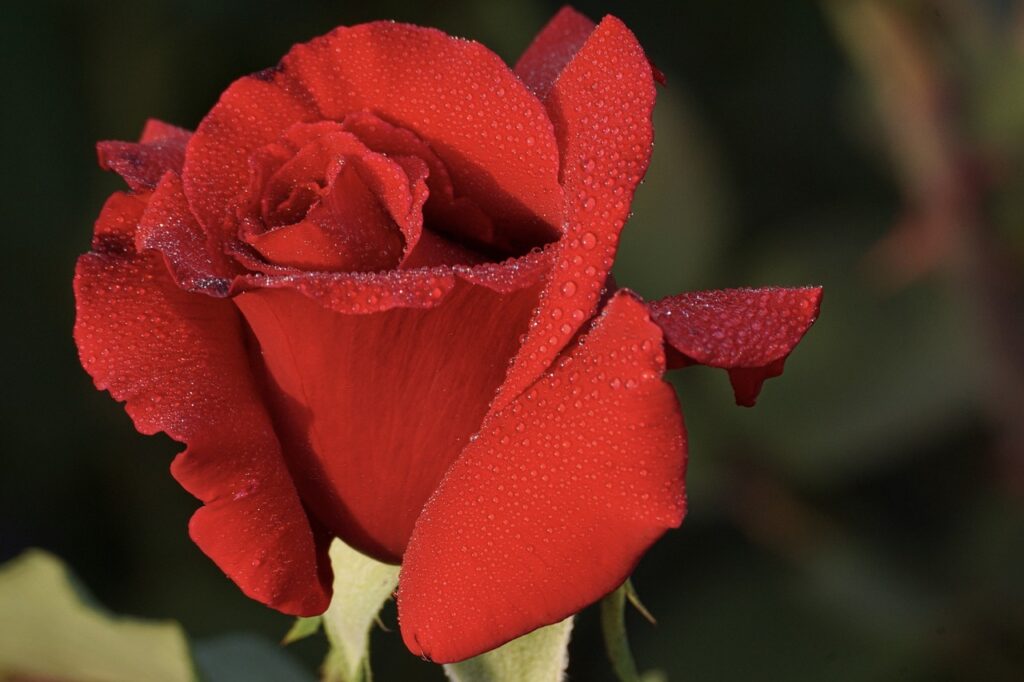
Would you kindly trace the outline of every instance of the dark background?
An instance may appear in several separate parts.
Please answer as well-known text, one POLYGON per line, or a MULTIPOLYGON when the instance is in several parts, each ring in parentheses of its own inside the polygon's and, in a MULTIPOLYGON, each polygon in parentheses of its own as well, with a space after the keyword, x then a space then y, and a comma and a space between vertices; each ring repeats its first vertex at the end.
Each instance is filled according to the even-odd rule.
MULTIPOLYGON (((895 43, 879 23, 837 33, 837 6, 799 0, 687 2, 579 2, 592 18, 614 12, 633 29, 670 84, 659 91, 654 162, 623 238, 616 280, 651 298, 689 289, 765 284, 826 286, 821 319, 752 411, 733 406, 725 373, 698 367, 675 376, 690 433, 689 517, 643 559, 634 583, 659 622, 656 627, 630 615, 630 631, 641 668, 664 670, 669 680, 1024 680, 1024 494, 1020 366, 1024 350, 1015 337, 1023 257, 1021 169, 1024 91, 1016 8, 1007 2, 901 1, 895 43), (936 165, 907 163, 907 144, 937 116, 945 122, 959 170, 947 184, 920 182, 936 165), (856 67, 851 55, 880 46, 895 48, 875 71, 856 67), (911 87, 923 69, 941 104, 930 108, 911 87), (893 249, 877 248, 897 224, 919 229, 893 249)), ((0 561, 39 545, 64 557, 101 601, 117 612, 179 620, 196 640, 242 629, 278 640, 291 620, 248 600, 189 542, 185 524, 196 505, 166 471, 177 446, 166 438, 139 436, 118 404, 96 391, 78 363, 72 339, 72 271, 103 200, 122 183, 96 166, 93 145, 99 139, 135 139, 149 115, 192 129, 234 77, 272 65, 292 45, 340 25, 385 17, 427 25, 481 41, 512 62, 558 5, 533 0, 500 6, 490 2, 194 0, 170 2, 42 0, 4 5, 2 14, 3 288, 0 561)), ((380 680, 441 679, 440 672, 406 653, 396 632, 374 634, 376 673, 380 680)), ((580 617, 572 646, 571 680, 610 680, 593 608, 580 617)), ((290 650, 312 670, 323 651, 322 642, 306 641, 290 650)))

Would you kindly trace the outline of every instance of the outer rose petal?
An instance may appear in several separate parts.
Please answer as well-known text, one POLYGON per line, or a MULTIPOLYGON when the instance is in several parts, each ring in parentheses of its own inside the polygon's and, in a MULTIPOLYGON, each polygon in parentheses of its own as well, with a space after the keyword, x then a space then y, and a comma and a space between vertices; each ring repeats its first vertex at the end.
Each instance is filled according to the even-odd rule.
POLYGON ((139 142, 144 143, 148 143, 163 140, 178 140, 186 144, 191 137, 192 132, 188 130, 153 118, 146 120, 139 142))
POLYGON ((675 392, 660 378, 665 368, 660 329, 650 321, 642 304, 625 292, 616 293, 583 342, 563 357, 552 371, 502 411, 491 415, 448 473, 419 518, 403 562, 397 595, 403 639, 412 652, 442 663, 469 658, 544 625, 560 621, 613 590, 629 576, 642 554, 667 528, 678 526, 684 513, 685 434, 675 392))
POLYGON ((685 293, 648 304, 652 319, 662 328, 668 345, 684 357, 671 364, 682 366, 693 363, 728 369, 738 404, 749 406, 754 404, 764 380, 781 374, 785 359, 799 342, 818 316, 822 294, 821 287, 791 288, 738 289, 685 293))
POLYGON ((496 400, 496 407, 503 407, 546 370, 558 353, 595 311, 616 252, 620 232, 628 216, 634 190, 648 168, 653 138, 652 115, 655 93, 651 69, 644 52, 629 29, 615 17, 605 17, 559 77, 545 103, 556 129, 563 162, 561 171, 566 200, 566 220, 553 274, 546 286, 527 337, 496 400))
MULTIPOLYGON (((546 270, 529 257, 520 269, 516 263, 446 271, 452 287, 442 300, 441 290, 428 308, 386 306, 382 295, 355 314, 341 314, 291 290, 254 289, 235 298, 258 341, 287 456, 306 507, 333 533, 361 551, 387 562, 399 562, 421 507, 480 424, 530 318, 546 270)), ((415 276, 419 271, 398 271, 395 276, 415 276)))
POLYGON ((180 173, 184 162, 185 148, 191 136, 189 131, 152 119, 146 124, 139 143, 134 143, 115 141, 105 141, 97 144, 97 150, 100 166, 107 170, 113 170, 123 177, 133 191, 152 190, 166 172, 180 173))
POLYGON ((75 281, 77 308, 75 335, 84 368, 94 377, 97 386, 123 401, 140 432, 150 434, 162 431, 189 446, 172 464, 172 472, 182 485, 206 504, 193 517, 189 527, 194 540, 250 597, 290 614, 313 615, 324 611, 329 601, 330 570, 325 546, 314 534, 283 461, 277 438, 250 373, 240 318, 231 302, 184 292, 172 282, 158 253, 135 254, 132 233, 146 203, 138 197, 116 194, 108 202, 99 219, 93 252, 79 258, 75 281))
POLYGON ((180 178, 170 171, 162 179, 149 199, 136 231, 134 240, 137 251, 153 250, 158 251, 164 256, 168 269, 178 286, 186 290, 222 297, 226 295, 231 277, 237 269, 218 247, 218 240, 211 240, 190 211, 180 178))
POLYGON ((563 69, 583 45, 596 26, 589 18, 567 5, 562 8, 537 35, 515 65, 514 70, 526 86, 542 101, 546 99, 549 92, 563 69))
MULTIPOLYGON (((407 270, 395 270, 378 273, 331 273, 290 271, 281 268, 265 267, 244 252, 238 252, 234 256, 257 272, 235 278, 231 288, 232 294, 263 289, 294 289, 332 311, 349 314, 370 314, 398 308, 434 308, 444 303, 460 280, 486 287, 501 293, 508 293, 537 283, 550 269, 552 246, 548 249, 498 263, 484 263, 477 265, 456 265, 452 267, 423 267, 407 270)), ((444 254, 436 251, 431 255, 443 258, 444 254)))
POLYGON ((553 240, 562 221, 562 193, 557 181, 558 151, 551 125, 540 102, 533 97, 496 54, 476 42, 456 39, 437 30, 390 22, 379 22, 340 28, 322 37, 295 47, 281 62, 282 71, 315 100, 322 118, 340 120, 352 112, 368 110, 392 124, 410 130, 430 145, 446 166, 458 195, 468 197, 494 220, 500 234, 514 247, 529 247, 553 240))
MULTIPOLYGON (((303 272, 272 274, 256 273, 237 277, 231 288, 231 294, 268 289, 295 290, 327 309, 343 314, 370 314, 398 308, 433 308, 443 302, 454 289, 457 279, 450 268, 437 267, 411 270, 394 270, 378 273, 345 273, 303 272)), ((249 265, 256 267, 257 263, 249 261, 249 265)))

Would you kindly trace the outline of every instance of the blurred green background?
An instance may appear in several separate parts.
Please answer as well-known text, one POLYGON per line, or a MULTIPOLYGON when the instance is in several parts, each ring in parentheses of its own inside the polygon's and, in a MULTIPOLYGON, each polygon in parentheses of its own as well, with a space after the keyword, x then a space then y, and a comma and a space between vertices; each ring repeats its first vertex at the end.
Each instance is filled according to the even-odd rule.
MULTIPOLYGON (((659 625, 629 617, 640 667, 661 669, 669 680, 1024 680, 1024 368, 1024 14, 1016 3, 978 0, 848 1, 578 2, 594 18, 613 12, 628 23, 669 81, 659 93, 654 161, 623 239, 616 280, 650 298, 690 289, 750 285, 825 285, 823 316, 752 411, 733 406, 725 373, 697 367, 675 376, 690 433, 689 517, 644 558, 634 582, 659 625)), ((196 504, 166 472, 177 446, 166 438, 140 437, 118 405, 95 390, 75 358, 71 280, 75 257, 88 248, 91 225, 105 197, 122 183, 96 166, 93 144, 99 139, 134 139, 148 116, 192 128, 233 78, 272 65, 292 45, 340 25, 387 17, 432 26, 481 41, 512 62, 558 5, 532 0, 520 2, 187 0, 176 2, 37 0, 0 8, 3 61, 3 289, 0 561, 38 545, 63 556, 102 602, 118 612, 179 620, 197 641, 241 630, 278 640, 291 620, 247 600, 189 541, 185 525, 196 504)), ((439 669, 411 657, 400 644, 392 607, 373 640, 378 680, 441 680, 439 669)), ((571 648, 570 680, 611 680, 592 609, 580 617, 571 648)), ((323 644, 309 639, 288 649, 312 671, 323 654, 323 644)))

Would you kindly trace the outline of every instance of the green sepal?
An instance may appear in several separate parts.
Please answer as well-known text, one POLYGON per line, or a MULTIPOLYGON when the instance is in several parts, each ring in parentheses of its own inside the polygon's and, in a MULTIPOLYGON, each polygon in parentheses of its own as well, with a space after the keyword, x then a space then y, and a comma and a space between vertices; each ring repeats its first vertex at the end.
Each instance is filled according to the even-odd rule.
POLYGON ((334 576, 332 602, 322 617, 322 623, 330 644, 330 650, 323 666, 324 682, 372 682, 369 658, 369 635, 382 607, 391 596, 397 584, 399 567, 381 563, 366 556, 349 547, 339 540, 335 540, 329 549, 334 576))
POLYGON ((463 662, 443 666, 448 677, 453 682, 559 682, 563 680, 568 661, 568 647, 573 621, 572 617, 555 624, 541 628, 491 651, 463 662))
POLYGON ((319 632, 322 622, 322 616, 315 616, 313 617, 301 617, 297 618, 289 630, 281 640, 281 644, 288 645, 311 636, 319 632))
POLYGON ((620 682, 641 682, 634 659, 631 652, 625 627, 625 607, 630 589, 628 581, 602 600, 600 605, 602 629, 607 652, 614 671, 620 682))
POLYGON ((641 601, 630 579, 627 579, 624 585, 626 592, 626 597, 630 604, 652 625, 656 625, 657 621, 653 615, 641 601))

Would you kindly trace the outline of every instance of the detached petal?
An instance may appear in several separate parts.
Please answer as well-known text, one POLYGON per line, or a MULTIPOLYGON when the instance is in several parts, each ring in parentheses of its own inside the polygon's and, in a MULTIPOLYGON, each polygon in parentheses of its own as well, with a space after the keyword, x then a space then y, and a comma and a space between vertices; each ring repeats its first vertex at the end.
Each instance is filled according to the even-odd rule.
POLYGON ((146 124, 139 143, 112 141, 105 141, 97 144, 97 150, 100 166, 106 170, 112 170, 122 176, 132 190, 137 191, 152 190, 166 172, 180 173, 183 167, 186 146, 191 136, 189 131, 152 119, 146 124))
POLYGON ((545 100, 560 73, 584 44, 596 26, 594 22, 568 5, 560 10, 537 35, 515 65, 514 71, 528 88, 541 100, 545 100))
POLYGON ((667 344, 682 356, 672 364, 678 367, 693 363, 728 369, 738 404, 751 407, 755 402, 764 380, 782 374, 784 361, 818 317, 822 294, 821 287, 789 288, 772 288, 736 289, 687 293, 665 298, 648 304, 652 320, 662 328, 667 344))
POLYGON ((561 73, 545 104, 555 126, 562 158, 561 172, 566 202, 566 219, 555 265, 527 337, 495 402, 499 408, 506 405, 547 369, 559 352, 596 310, 617 250, 619 235, 629 214, 634 191, 648 168, 653 138, 652 115, 655 93, 651 67, 637 40, 624 24, 614 17, 606 17, 561 73))
POLYGON ((674 390, 661 379, 665 366, 660 329, 650 321, 642 303, 622 291, 614 296, 590 332, 544 377, 500 412, 492 413, 448 473, 419 518, 403 561, 397 596, 403 639, 412 652, 439 662, 454 662, 482 653, 544 625, 558 622, 612 591, 629 576, 643 553, 666 529, 678 526, 684 513, 685 432, 674 390))
POLYGON ((75 336, 82 362, 100 389, 108 389, 114 398, 124 402, 139 431, 150 434, 162 431, 189 447, 174 460, 171 472, 185 488, 205 503, 190 521, 191 537, 246 594, 285 613, 308 616, 323 612, 329 601, 330 569, 323 540, 315 536, 282 458, 278 440, 260 397, 260 390, 251 375, 241 319, 231 301, 181 291, 172 280, 159 253, 135 253, 133 231, 145 208, 145 199, 115 193, 99 216, 93 252, 79 258, 75 281, 77 309, 75 336))
POLYGON ((256 338, 287 455, 303 499, 311 513, 334 534, 361 551, 383 561, 398 563, 422 506, 479 425, 526 327, 549 262, 530 255, 518 261, 457 269, 440 268, 447 290, 435 285, 436 296, 428 293, 424 306, 399 304, 395 298, 410 295, 403 281, 422 275, 432 277, 429 270, 398 271, 357 280, 354 275, 309 277, 306 285, 331 287, 340 301, 330 308, 295 291, 295 283, 282 283, 283 289, 253 289, 235 298, 256 338), (353 296, 354 306, 345 310, 341 287, 361 281, 367 287, 353 296))

